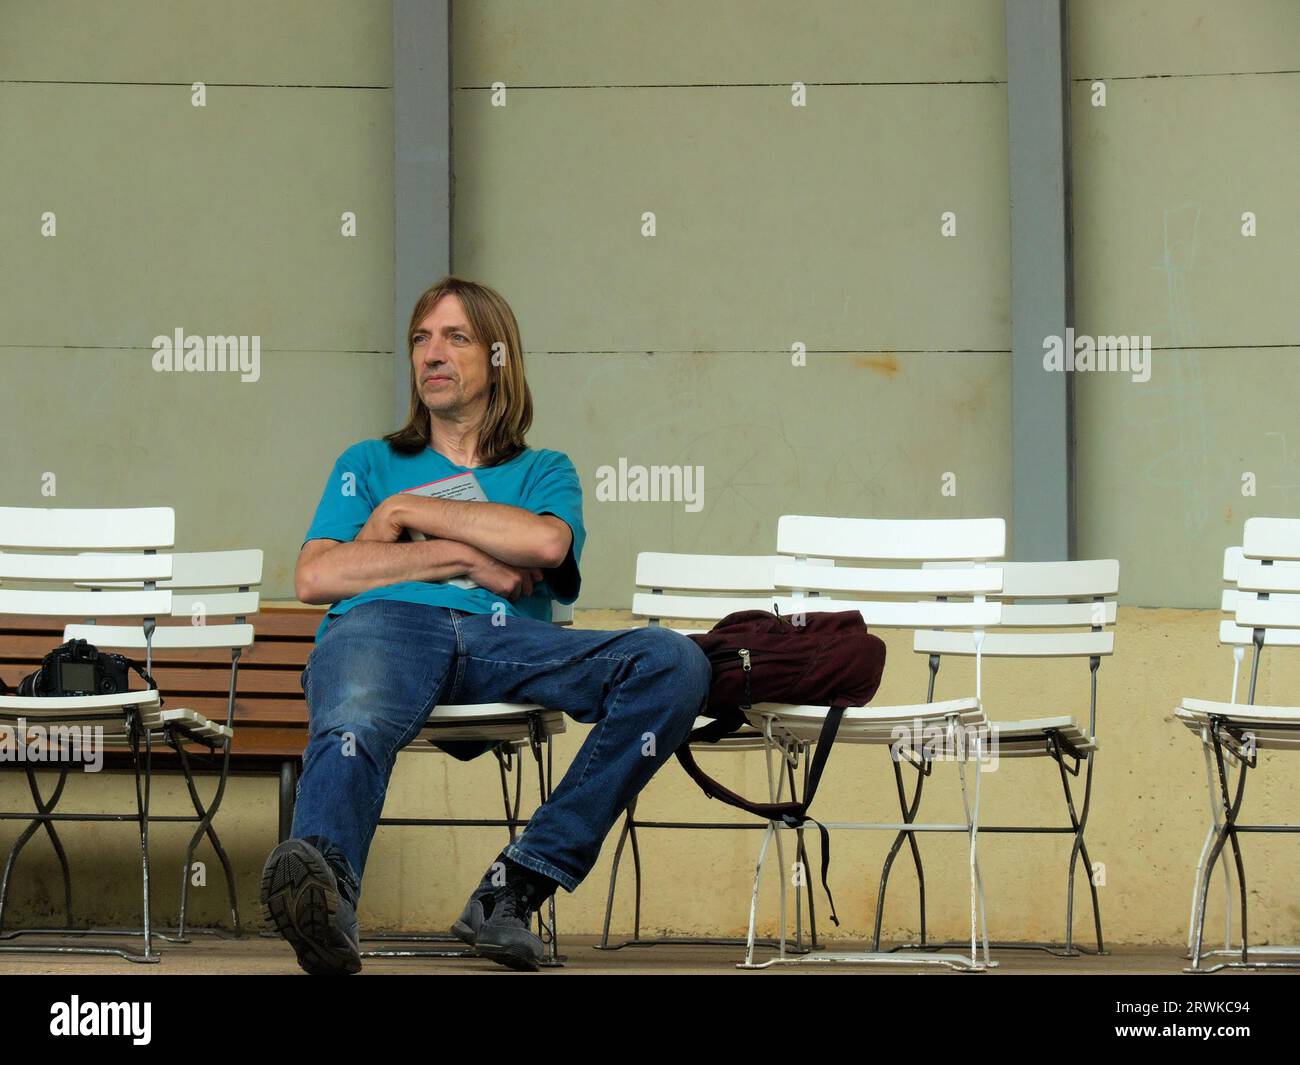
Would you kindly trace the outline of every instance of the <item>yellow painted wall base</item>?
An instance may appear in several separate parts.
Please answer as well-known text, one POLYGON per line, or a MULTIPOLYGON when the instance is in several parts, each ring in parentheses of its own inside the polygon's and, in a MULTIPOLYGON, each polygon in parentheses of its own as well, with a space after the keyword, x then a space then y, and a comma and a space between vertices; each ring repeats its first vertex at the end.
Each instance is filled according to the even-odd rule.
MULTIPOLYGON (((1176 944, 1185 938, 1193 870, 1207 824, 1207 789, 1199 744, 1171 716, 1180 695, 1228 698, 1232 654, 1216 644, 1217 612, 1120 608, 1115 655, 1101 666, 1095 794, 1088 836, 1108 943, 1176 944)), ((363 887, 361 918, 365 929, 445 930, 504 841, 504 829, 386 828, 377 833, 363 887)), ((743 934, 760 831, 713 833, 646 829, 641 836, 645 883, 642 934, 743 934)), ((1063 937, 1068 836, 985 835, 980 841, 992 937, 1048 941, 1063 937)), ((131 826, 68 826, 60 829, 73 864, 77 917, 107 925, 138 921, 138 850, 131 826)), ((385 811, 388 816, 500 817, 501 795, 493 759, 461 764, 434 752, 400 756, 385 811)), ((1254 836, 1244 838, 1253 944, 1300 941, 1300 853, 1290 838, 1254 836)), ((1087 667, 1080 663, 991 662, 987 666, 984 697, 994 718, 1087 712, 1087 667)), ((276 782, 269 778, 234 778, 217 824, 237 870, 243 918, 256 923, 258 878, 276 832, 276 782)), ((842 925, 832 929, 820 889, 815 901, 821 935, 860 939, 870 934, 888 833, 841 832, 834 835, 831 881, 842 925)), ((817 802, 817 815, 831 821, 898 819, 893 776, 885 750, 845 748, 834 753, 817 802)), ((1048 760, 1006 760, 982 779, 984 823, 1067 823, 1058 771, 1048 760)), ((923 838, 930 936, 960 937, 967 932, 966 851, 961 836, 923 838)), ((48 842, 37 836, 15 868, 7 927, 60 920, 59 868, 48 842)), ((641 794, 639 816, 656 820, 747 820, 744 816, 704 797, 672 761, 641 794)), ((1248 785, 1243 819, 1295 823, 1299 797, 1289 756, 1264 752, 1248 785)), ((611 833, 597 866, 576 893, 558 899, 562 931, 599 933, 616 835, 611 833)), ((170 923, 179 897, 180 863, 189 828, 159 825, 153 834, 155 916, 170 923)), ((925 661, 901 634, 886 633, 890 660, 877 702, 916 702, 925 696, 925 661)), ((920 929, 915 874, 904 849, 891 881, 883 929, 887 941, 913 936, 920 929)), ((74 778, 61 809, 132 809, 129 777, 74 778)), ((704 767, 752 797, 767 793, 761 754, 705 754, 704 767)), ((955 765, 940 764, 926 785, 922 817, 955 822, 961 811, 955 765)), ((206 885, 191 890, 193 919, 199 924, 224 921, 224 885, 213 854, 205 845, 206 885)), ((1300 673, 1283 655, 1261 668, 1259 701, 1295 703, 1300 673)), ((6 810, 31 809, 25 781, 10 765, 0 777, 0 802, 6 810)), ((936 696, 953 696, 973 690, 971 665, 945 661, 936 696)), ((625 854, 613 926, 616 935, 631 931, 631 863, 625 854)), ((169 777, 155 788, 155 809, 182 813, 188 806, 178 780, 169 777)), ((778 911, 775 868, 765 879, 760 909, 762 931, 775 932, 778 911)), ((556 747, 557 780, 584 738, 586 727, 572 723, 556 747)), ((579 626, 614 629, 631 623, 624 611, 579 611, 579 626)), ((1076 936, 1086 944, 1092 927, 1082 875, 1076 892, 1076 936)), ((1212 897, 1209 929, 1222 929, 1222 883, 1212 897)), ((7 850, 20 826, 0 822, 0 846, 7 850)), ((525 809, 537 790, 531 769, 525 779, 525 809)), ((814 832, 808 839, 814 870, 820 859, 814 832)))

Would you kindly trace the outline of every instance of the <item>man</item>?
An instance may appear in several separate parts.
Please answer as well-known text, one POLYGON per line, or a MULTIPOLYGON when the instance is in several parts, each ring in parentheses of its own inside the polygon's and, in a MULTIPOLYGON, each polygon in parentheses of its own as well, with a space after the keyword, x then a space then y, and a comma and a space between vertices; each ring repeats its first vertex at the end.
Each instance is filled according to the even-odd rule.
POLYGON ((563 629, 550 623, 552 602, 576 601, 584 533, 579 477, 565 454, 524 446, 533 415, 517 322, 505 299, 486 286, 447 276, 419 297, 410 323, 411 405, 407 425, 381 440, 364 441, 344 451, 333 468, 297 561, 295 594, 306 603, 332 603, 302 677, 311 720, 291 835, 268 858, 261 883, 264 911, 310 973, 351 973, 360 969, 356 909, 365 862, 397 753, 416 736, 436 705, 525 701, 559 709, 592 728, 567 773, 515 842, 505 848, 474 891, 452 930, 484 956, 516 969, 536 970, 543 943, 531 930, 531 918, 559 885, 572 892, 590 871, 616 818, 687 735, 707 692, 710 670, 705 654, 682 635, 657 627, 616 632, 563 629), (409 493, 471 471, 487 501, 409 493))

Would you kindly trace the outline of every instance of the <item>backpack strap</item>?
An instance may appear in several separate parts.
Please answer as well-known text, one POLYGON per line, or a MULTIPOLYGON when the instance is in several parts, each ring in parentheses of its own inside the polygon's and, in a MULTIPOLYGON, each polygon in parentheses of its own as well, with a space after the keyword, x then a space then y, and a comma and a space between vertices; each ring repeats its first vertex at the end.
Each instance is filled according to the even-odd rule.
POLYGON ((810 820, 818 827, 822 845, 821 879, 831 910, 830 919, 838 928, 839 924, 828 882, 830 854, 830 836, 824 825, 808 816, 808 810, 815 796, 824 768, 847 706, 841 702, 830 707, 816 742, 804 798, 800 801, 772 802, 755 802, 742 797, 703 772, 695 761, 690 750, 691 742, 710 739, 711 726, 705 726, 693 733, 675 752, 680 764, 706 795, 770 821, 780 821, 792 828, 800 827, 810 820))

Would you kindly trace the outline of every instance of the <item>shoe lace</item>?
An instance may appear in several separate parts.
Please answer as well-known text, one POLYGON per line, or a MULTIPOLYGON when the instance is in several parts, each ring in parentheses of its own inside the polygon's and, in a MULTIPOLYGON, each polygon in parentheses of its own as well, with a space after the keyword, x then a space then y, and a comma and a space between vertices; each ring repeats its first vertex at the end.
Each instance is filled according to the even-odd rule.
POLYGON ((518 889, 507 889, 496 899, 492 915, 494 919, 498 914, 517 920, 525 926, 529 926, 534 915, 536 916, 542 943, 549 944, 554 938, 554 930, 542 916, 542 906, 537 902, 531 888, 526 887, 518 889))

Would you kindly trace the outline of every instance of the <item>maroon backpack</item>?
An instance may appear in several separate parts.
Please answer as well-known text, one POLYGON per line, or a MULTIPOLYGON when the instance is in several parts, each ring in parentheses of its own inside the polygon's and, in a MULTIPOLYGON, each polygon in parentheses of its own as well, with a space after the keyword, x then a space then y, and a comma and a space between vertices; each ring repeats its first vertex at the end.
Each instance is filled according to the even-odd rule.
MULTIPOLYGON (((684 769, 708 796, 769 820, 779 820, 794 828, 805 823, 829 753, 846 708, 865 705, 874 697, 882 679, 886 650, 883 640, 869 632, 859 611, 811 612, 790 619, 763 610, 746 610, 725 616, 709 632, 690 636, 707 655, 712 665, 711 686, 702 714, 715 719, 708 725, 695 730, 675 752, 684 769), (690 743, 714 742, 748 724, 743 711, 762 702, 825 706, 830 708, 816 742, 804 797, 780 803, 749 801, 705 774, 693 759, 690 743)), ((828 897, 829 837, 824 827, 816 821, 822 838, 822 881, 828 897)), ((839 924, 831 899, 831 920, 839 924)))

